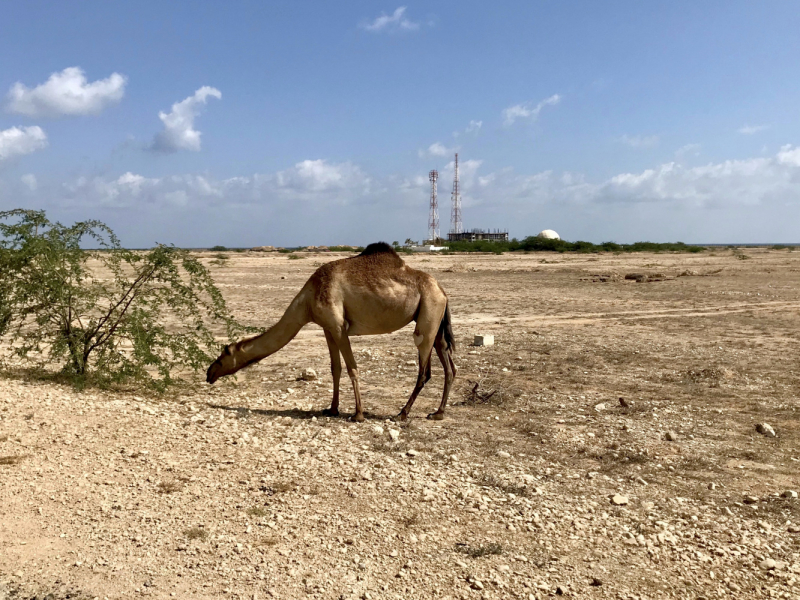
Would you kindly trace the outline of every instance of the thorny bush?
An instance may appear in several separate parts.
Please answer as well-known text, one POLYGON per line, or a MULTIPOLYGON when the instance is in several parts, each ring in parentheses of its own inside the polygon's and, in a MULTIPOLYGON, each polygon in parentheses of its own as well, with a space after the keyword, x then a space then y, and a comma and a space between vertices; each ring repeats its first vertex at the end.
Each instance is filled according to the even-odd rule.
POLYGON ((220 348, 210 328, 221 325, 230 340, 247 330, 231 316, 207 269, 187 252, 174 246, 158 245, 147 251, 124 250, 112 230, 100 221, 83 221, 68 227, 47 219, 44 211, 18 209, 0 212, 0 332, 18 357, 44 367, 51 364, 62 366, 62 372, 81 385, 90 376, 97 382, 140 381, 161 390, 174 382, 172 374, 176 369, 203 369, 220 348), (89 244, 99 247, 95 251, 83 248, 89 244))

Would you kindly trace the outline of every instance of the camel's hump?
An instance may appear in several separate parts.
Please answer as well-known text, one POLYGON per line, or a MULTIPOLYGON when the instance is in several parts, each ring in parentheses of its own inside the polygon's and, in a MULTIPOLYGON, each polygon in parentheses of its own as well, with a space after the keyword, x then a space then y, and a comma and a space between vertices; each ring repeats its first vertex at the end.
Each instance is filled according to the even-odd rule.
POLYGON ((387 253, 396 256, 398 256, 397 252, 388 244, 384 242, 370 243, 360 254, 360 256, 364 256, 387 253))

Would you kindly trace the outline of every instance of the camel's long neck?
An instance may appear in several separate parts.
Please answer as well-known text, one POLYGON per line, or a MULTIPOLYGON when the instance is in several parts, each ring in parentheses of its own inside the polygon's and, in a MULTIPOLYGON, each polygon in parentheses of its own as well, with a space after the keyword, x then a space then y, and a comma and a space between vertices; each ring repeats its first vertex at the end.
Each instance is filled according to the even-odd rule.
POLYGON ((304 325, 310 321, 309 313, 305 300, 305 296, 302 291, 294 300, 278 322, 261 335, 239 342, 234 352, 237 370, 263 359, 278 351, 292 340, 304 325))

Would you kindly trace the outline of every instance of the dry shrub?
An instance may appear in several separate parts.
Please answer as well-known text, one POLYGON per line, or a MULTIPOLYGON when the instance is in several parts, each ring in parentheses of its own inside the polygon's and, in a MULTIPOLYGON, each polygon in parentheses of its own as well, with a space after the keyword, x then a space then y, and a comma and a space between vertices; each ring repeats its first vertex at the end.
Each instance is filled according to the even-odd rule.
POLYGON ((494 488, 508 494, 513 494, 517 496, 529 496, 529 491, 527 486, 504 482, 491 474, 482 474, 477 480, 478 485, 494 488))
POLYGON ((403 515, 398 518, 398 523, 404 527, 409 529, 421 523, 420 514, 416 511, 412 511, 403 515))
POLYGON ((503 548, 500 544, 493 542, 487 544, 478 546, 471 546, 465 543, 456 543, 455 548, 456 552, 475 558, 494 555, 503 555, 503 548))
POLYGON ((178 491, 182 488, 182 484, 178 481, 172 480, 174 481, 163 481, 158 483, 157 488, 158 492, 164 494, 173 493, 178 491))
POLYGON ((470 405, 488 404, 496 406, 501 406, 519 397, 522 393, 522 389, 511 379, 510 375, 494 375, 481 373, 476 380, 467 380, 462 390, 463 404, 470 405))
POLYGON ((611 448, 603 452, 595 452, 587 454, 592 458, 600 463, 599 471, 607 473, 627 470, 629 467, 646 465, 651 460, 645 451, 638 451, 628 448, 611 448))
POLYGON ((463 262, 455 263, 451 266, 443 270, 443 272, 452 273, 475 272, 476 270, 474 267, 463 262))
POLYGON ((248 515, 256 517, 266 517, 270 515, 270 512, 266 509, 262 507, 256 507, 247 508, 246 512, 248 515))
POLYGON ((184 531, 184 535, 190 540, 196 540, 194 539, 205 540, 208 536, 208 532, 204 528, 198 527, 194 527, 184 531))
POLYGON ((289 492, 296 490, 298 486, 295 481, 288 481, 284 482, 280 482, 272 484, 270 488, 273 494, 277 494, 289 492))
POLYGON ((731 369, 724 367, 707 367, 705 368, 692 368, 676 372, 667 372, 661 374, 661 380, 671 382, 689 385, 693 385, 704 384, 710 387, 719 387, 723 382, 735 378, 735 373, 731 369))

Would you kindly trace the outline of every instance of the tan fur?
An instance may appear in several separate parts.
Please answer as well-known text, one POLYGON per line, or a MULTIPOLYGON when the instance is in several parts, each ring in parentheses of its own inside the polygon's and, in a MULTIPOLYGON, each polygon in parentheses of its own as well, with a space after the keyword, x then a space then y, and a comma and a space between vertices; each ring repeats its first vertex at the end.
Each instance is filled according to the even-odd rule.
POLYGON ((441 420, 456 371, 452 358, 452 348, 441 331, 447 305, 447 296, 435 279, 426 273, 408 267, 396 252, 384 244, 372 244, 359 256, 331 262, 319 268, 309 279, 278 322, 263 334, 229 345, 208 369, 207 381, 212 384, 220 377, 231 374, 274 353, 288 343, 306 323, 313 322, 323 327, 330 352, 334 388, 332 404, 325 414, 338 415, 341 356, 344 361, 354 389, 356 411, 353 420, 364 420, 358 381, 358 372, 349 341, 349 336, 391 333, 415 320, 414 342, 419 351, 419 371, 415 389, 398 417, 404 420, 420 391, 430 377, 430 361, 434 347, 446 373, 442 400, 438 411, 427 416, 441 420))

